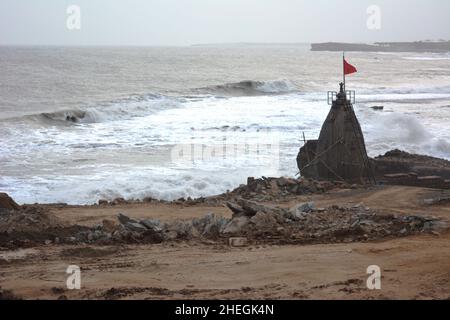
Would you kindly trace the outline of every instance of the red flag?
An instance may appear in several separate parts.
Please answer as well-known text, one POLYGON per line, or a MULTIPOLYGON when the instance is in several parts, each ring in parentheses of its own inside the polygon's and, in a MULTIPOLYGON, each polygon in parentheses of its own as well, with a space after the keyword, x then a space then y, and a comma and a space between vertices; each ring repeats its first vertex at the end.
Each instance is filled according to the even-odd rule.
POLYGON ((344 59, 344 74, 346 75, 356 73, 357 71, 356 67, 354 67, 354 66, 350 64, 344 59))

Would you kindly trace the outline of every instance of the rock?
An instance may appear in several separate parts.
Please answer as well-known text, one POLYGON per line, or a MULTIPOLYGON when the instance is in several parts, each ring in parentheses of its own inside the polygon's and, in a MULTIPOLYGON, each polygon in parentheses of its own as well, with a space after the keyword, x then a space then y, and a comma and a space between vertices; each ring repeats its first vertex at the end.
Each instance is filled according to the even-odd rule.
POLYGON ((226 205, 233 213, 233 217, 240 216, 244 216, 251 217, 255 215, 258 211, 261 211, 265 212, 271 210, 266 207, 253 202, 241 199, 238 199, 238 204, 230 202, 227 202, 226 205))
POLYGON ((198 232, 203 236, 209 238, 217 238, 220 234, 221 231, 225 226, 228 222, 228 220, 221 216, 217 216, 213 213, 209 213, 203 217, 199 219, 193 219, 193 225, 198 232))
POLYGON ((173 230, 169 230, 165 232, 164 235, 163 234, 165 240, 176 240, 178 237, 178 233, 175 231, 173 230))
POLYGON ((145 220, 141 220, 140 223, 141 224, 147 228, 147 229, 152 230, 157 232, 161 232, 162 230, 160 221, 155 219, 143 219, 145 220))
POLYGON ((295 206, 290 210, 292 214, 297 215, 295 214, 309 213, 313 211, 315 207, 315 206, 314 202, 307 202, 309 203, 305 203, 299 204, 295 206))
POLYGON ((130 218, 127 216, 121 213, 118 214, 118 219, 120 223, 124 225, 128 223, 140 223, 137 220, 130 218))
POLYGON ((224 228, 223 233, 226 234, 237 234, 241 232, 244 227, 248 225, 250 219, 246 216, 239 216, 241 217, 236 217, 231 220, 224 228))
POLYGON ((101 199, 98 201, 98 205, 102 206, 107 205, 108 205, 109 202, 107 200, 101 199))
POLYGON ((106 232, 111 233, 112 233, 118 229, 118 226, 116 222, 114 221, 105 219, 105 220, 102 221, 101 229, 106 232))
POLYGON ((243 208, 236 204, 231 202, 226 202, 226 206, 232 211, 234 215, 238 215, 244 212, 243 208))
POLYGON ((65 241, 69 243, 75 243, 77 242, 77 238, 72 236, 70 237, 65 238, 65 241))
POLYGON ((175 238, 180 239, 186 239, 191 238, 192 234, 192 231, 193 227, 191 222, 177 221, 176 221, 167 226, 165 233, 169 233, 173 232, 177 234, 176 235, 175 238))
POLYGON ((277 183, 279 187, 284 187, 290 184, 289 180, 286 178, 282 177, 276 180, 273 181, 277 183))
POLYGON ((254 224, 255 228, 259 231, 276 230, 279 226, 277 221, 272 214, 262 213, 264 212, 258 212, 257 214, 253 216, 250 220, 250 222, 254 224))
POLYGON ((142 240, 146 243, 161 243, 164 239, 162 232, 149 229, 150 230, 146 230, 142 235, 142 240))
POLYGON ((229 238, 228 241, 229 246, 234 247, 243 247, 247 246, 247 238, 243 237, 231 237, 233 238, 229 238))
POLYGON ((19 210, 20 208, 20 207, 8 194, 4 193, 0 193, 0 211, 1 209, 8 210, 19 210))
POLYGON ((425 222, 423 227, 423 231, 425 232, 429 232, 429 231, 433 230, 433 223, 431 222, 425 222))
POLYGON ((376 111, 383 111, 384 110, 384 106, 373 106, 370 108, 376 111))
POLYGON ((139 223, 135 222, 128 222, 124 224, 125 228, 131 231, 141 233, 142 231, 142 233, 148 230, 145 226, 139 223))
POLYGON ((274 210, 274 208, 270 208, 256 203, 254 202, 241 199, 240 200, 239 198, 238 203, 242 208, 244 211, 244 215, 250 217, 254 216, 257 212, 270 212, 274 210))

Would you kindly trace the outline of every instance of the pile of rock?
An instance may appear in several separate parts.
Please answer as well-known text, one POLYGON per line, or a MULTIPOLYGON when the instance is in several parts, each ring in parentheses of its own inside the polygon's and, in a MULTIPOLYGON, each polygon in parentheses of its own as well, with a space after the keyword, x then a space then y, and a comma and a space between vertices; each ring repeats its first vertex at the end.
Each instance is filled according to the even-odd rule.
POLYGON ((266 241, 271 241, 275 240, 280 243, 328 243, 366 241, 375 240, 390 237, 399 237, 426 232, 432 232, 436 224, 436 220, 419 216, 396 216, 389 214, 383 214, 362 206, 346 207, 334 206, 327 208, 315 208, 314 203, 306 203, 300 204, 290 209, 268 207, 242 199, 236 203, 227 203, 233 214, 231 221, 224 227, 223 234, 229 236, 244 236, 251 240, 266 241))
POLYGON ((283 178, 270 178, 264 177, 260 179, 249 177, 246 185, 242 185, 232 191, 226 193, 219 196, 206 198, 206 202, 213 200, 220 201, 228 201, 240 198, 252 200, 261 202, 266 201, 274 201, 282 199, 294 198, 299 195, 322 193, 329 191, 336 188, 353 188, 344 182, 318 181, 310 179, 301 178, 297 179, 281 177, 283 178))
POLYGON ((119 212, 118 223, 110 220, 105 220, 100 224, 90 229, 77 234, 74 241, 84 243, 91 243, 96 242, 105 243, 160 243, 164 241, 181 240, 188 240, 196 238, 200 238, 215 239, 219 238, 224 225, 229 222, 228 220, 210 213, 201 218, 190 221, 184 221, 178 220, 164 223, 158 220, 152 219, 142 219, 138 220, 129 217, 119 212))
POLYGON ((118 214, 117 220, 105 220, 101 223, 92 227, 65 224, 47 212, 47 208, 38 206, 23 206, 19 210, 0 215, 0 244, 5 247, 23 247, 44 244, 115 244, 132 243, 149 244, 180 240, 211 241, 225 243, 231 238, 250 243, 271 243, 286 244, 354 242, 376 240, 391 237, 400 237, 427 232, 435 232, 439 222, 434 219, 418 216, 397 216, 390 214, 385 214, 360 206, 317 208, 313 202, 299 204, 291 208, 284 208, 268 206, 241 198, 226 202, 226 204, 233 214, 231 220, 208 212, 204 217, 186 221, 181 220, 165 222, 152 219, 134 219, 122 213, 118 214))
POLYGON ((17 211, 10 211, 0 215, 0 246, 11 248, 20 247, 28 247, 40 244, 60 243, 65 242, 76 234, 84 230, 88 230, 88 227, 73 225, 75 226, 68 225, 49 213, 45 207, 37 206, 23 206, 17 211))
POLYGON ((185 206, 206 205, 215 206, 222 205, 224 202, 241 198, 262 202, 265 201, 276 201, 281 199, 286 200, 300 195, 322 193, 338 188, 343 189, 357 188, 359 186, 351 185, 341 181, 318 181, 311 179, 301 178, 297 179, 284 177, 278 178, 271 178, 263 177, 259 179, 249 177, 246 183, 233 190, 216 196, 202 197, 194 199, 190 197, 184 198, 184 197, 171 201, 160 200, 149 197, 139 200, 132 199, 128 200, 121 198, 117 198, 111 201, 105 200, 99 200, 98 206, 117 206, 129 204, 144 203, 175 204, 185 206))

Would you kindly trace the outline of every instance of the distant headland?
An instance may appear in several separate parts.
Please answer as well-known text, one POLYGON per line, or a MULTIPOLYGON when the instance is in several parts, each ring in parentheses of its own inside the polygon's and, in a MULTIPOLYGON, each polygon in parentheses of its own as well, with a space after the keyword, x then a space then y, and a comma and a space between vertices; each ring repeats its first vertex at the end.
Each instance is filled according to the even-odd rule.
POLYGON ((311 51, 335 51, 339 52, 344 51, 349 52, 353 52, 357 51, 362 52, 417 52, 421 53, 425 52, 438 53, 450 52, 450 41, 420 41, 416 42, 378 42, 373 44, 353 43, 340 43, 336 42, 318 43, 311 43, 311 51))

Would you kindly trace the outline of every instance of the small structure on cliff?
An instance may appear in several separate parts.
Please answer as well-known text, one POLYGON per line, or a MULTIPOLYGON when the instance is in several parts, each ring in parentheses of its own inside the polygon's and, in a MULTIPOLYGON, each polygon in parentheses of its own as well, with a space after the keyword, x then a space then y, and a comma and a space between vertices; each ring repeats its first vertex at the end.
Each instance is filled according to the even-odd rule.
POLYGON ((340 92, 328 92, 328 103, 331 104, 331 109, 322 127, 320 135, 318 140, 305 141, 305 145, 301 148, 297 158, 298 167, 302 176, 320 180, 325 180, 344 181, 350 183, 374 183, 375 181, 371 166, 366 150, 363 134, 360 125, 353 109, 352 101, 354 103, 355 95, 354 91, 346 91, 344 83, 340 83, 340 92))

